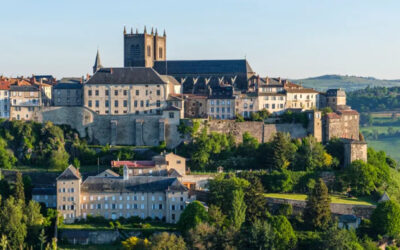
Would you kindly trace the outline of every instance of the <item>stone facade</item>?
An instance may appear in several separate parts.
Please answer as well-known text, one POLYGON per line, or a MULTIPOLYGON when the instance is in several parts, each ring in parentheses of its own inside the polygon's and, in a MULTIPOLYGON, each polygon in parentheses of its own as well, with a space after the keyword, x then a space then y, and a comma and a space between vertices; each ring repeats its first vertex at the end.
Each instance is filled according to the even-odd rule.
POLYGON ((328 113, 324 119, 323 130, 323 142, 325 143, 329 141, 330 139, 335 138, 358 139, 359 137, 359 114, 357 111, 348 109, 349 110, 339 110, 336 112, 328 113))
POLYGON ((117 219, 120 217, 128 218, 134 216, 138 216, 144 219, 148 217, 153 218, 164 219, 168 223, 176 223, 186 206, 186 202, 190 202, 195 198, 189 195, 188 188, 181 184, 177 178, 166 177, 162 176, 130 176, 127 171, 127 166, 124 167, 124 175, 121 177, 115 173, 109 175, 110 171, 108 170, 96 176, 90 176, 83 181, 79 171, 70 165, 57 179, 57 209, 64 218, 64 222, 68 223, 72 223, 77 219, 85 219, 88 215, 95 216, 101 216, 107 219, 117 219))
POLYGON ((207 96, 201 95, 184 94, 184 104, 185 102, 184 109, 184 117, 187 118, 206 118, 207 116, 207 96))
POLYGON ((362 161, 367 162, 367 144, 365 141, 351 140, 347 139, 343 139, 344 145, 344 163, 345 167, 350 165, 353 161, 357 160, 361 160, 362 161))
POLYGON ((53 105, 56 106, 82 106, 83 104, 83 95, 82 90, 83 88, 82 79, 74 78, 62 78, 53 88, 53 105))
POLYGON ((43 122, 50 121, 59 125, 64 124, 68 125, 77 130, 82 137, 88 136, 91 143, 103 145, 109 144, 112 145, 117 145, 158 146, 160 142, 165 141, 168 147, 175 147, 180 143, 181 139, 177 130, 180 118, 180 110, 164 110, 161 115, 137 115, 133 114, 121 115, 100 115, 84 107, 45 107, 41 112, 37 112, 38 121, 43 122))
POLYGON ((145 27, 144 33, 139 34, 137 30, 135 34, 131 29, 131 33, 127 33, 124 29, 124 67, 153 67, 155 61, 166 61, 166 35, 164 31, 163 36, 159 36, 156 29, 155 34, 153 28, 150 34, 147 34, 147 31, 145 27))

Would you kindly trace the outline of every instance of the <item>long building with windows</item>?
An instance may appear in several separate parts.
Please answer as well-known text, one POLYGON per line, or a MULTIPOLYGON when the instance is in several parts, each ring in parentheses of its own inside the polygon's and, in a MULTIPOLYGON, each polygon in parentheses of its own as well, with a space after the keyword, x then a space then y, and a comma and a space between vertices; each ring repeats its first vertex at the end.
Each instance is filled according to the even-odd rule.
POLYGON ((167 101, 170 94, 180 94, 180 84, 172 77, 158 74, 154 69, 142 67, 131 67, 127 68, 101 68, 83 85, 84 106, 99 114, 104 115, 139 114, 160 114, 163 109, 167 108, 167 101))
POLYGON ((121 176, 110 170, 107 170, 95 176, 90 176, 83 180, 81 175, 77 169, 71 165, 58 177, 56 182, 57 192, 57 208, 64 218, 65 223, 72 223, 77 219, 83 219, 89 216, 101 216, 107 219, 117 219, 121 217, 128 218, 133 216, 137 216, 141 218, 148 218, 164 220, 169 223, 176 223, 185 208, 187 203, 192 201, 196 198, 190 195, 189 188, 182 184, 180 180, 182 176, 179 173, 185 170, 185 165, 184 158, 171 154, 166 154, 153 158, 153 161, 146 161, 147 165, 143 166, 144 162, 126 162, 116 161, 111 163, 113 167, 119 166, 123 168, 123 175, 121 176), (155 171, 148 171, 149 167, 155 171), (141 173, 144 168, 146 171, 141 173), (176 167, 176 170, 170 167, 176 167))

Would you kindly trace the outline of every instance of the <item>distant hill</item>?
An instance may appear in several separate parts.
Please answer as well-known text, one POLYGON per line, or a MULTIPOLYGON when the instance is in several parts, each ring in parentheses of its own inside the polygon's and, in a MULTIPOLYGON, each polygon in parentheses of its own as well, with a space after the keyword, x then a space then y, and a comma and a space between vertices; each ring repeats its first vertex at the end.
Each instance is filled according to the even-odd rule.
POLYGON ((365 77, 342 75, 323 75, 323 76, 301 79, 292 79, 291 81, 301 84, 305 87, 313 88, 320 91, 324 91, 331 88, 341 88, 347 91, 351 91, 365 88, 368 86, 373 87, 371 86, 388 87, 400 87, 400 80, 385 80, 377 79, 373 77, 365 77))

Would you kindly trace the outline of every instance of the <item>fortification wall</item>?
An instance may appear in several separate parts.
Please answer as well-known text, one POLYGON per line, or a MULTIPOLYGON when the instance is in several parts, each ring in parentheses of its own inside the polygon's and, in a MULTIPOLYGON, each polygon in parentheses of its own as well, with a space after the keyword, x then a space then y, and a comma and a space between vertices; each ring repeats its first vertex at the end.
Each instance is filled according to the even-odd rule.
MULTIPOLYGON (((342 215, 351 214, 360 217, 365 218, 369 218, 376 206, 370 205, 359 205, 347 204, 331 203, 330 206, 332 214, 338 215, 342 215)), ((271 198, 267 198, 267 204, 273 208, 274 210, 274 206, 278 206, 281 204, 291 204, 293 208, 293 212, 296 214, 304 213, 303 212, 306 206, 306 201, 295 200, 287 199, 271 198)))
POLYGON ((301 138, 307 136, 308 132, 301 124, 265 124, 262 122, 254 122, 250 121, 244 122, 236 122, 232 120, 212 120, 207 123, 209 132, 213 132, 224 133, 232 134, 235 138, 237 142, 242 142, 242 137, 245 132, 248 132, 260 142, 266 142, 270 141, 277 132, 282 132, 289 133, 292 138, 301 138))
POLYGON ((39 123, 49 121, 59 125, 64 124, 69 125, 78 131, 81 137, 89 137, 92 143, 103 145, 109 144, 114 145, 158 146, 160 142, 165 140, 168 147, 174 147, 180 143, 180 137, 177 128, 177 124, 173 123, 169 124, 168 119, 164 119, 158 115, 137 115, 133 114, 121 115, 99 115, 92 111, 84 107, 46 107, 37 114, 39 123))

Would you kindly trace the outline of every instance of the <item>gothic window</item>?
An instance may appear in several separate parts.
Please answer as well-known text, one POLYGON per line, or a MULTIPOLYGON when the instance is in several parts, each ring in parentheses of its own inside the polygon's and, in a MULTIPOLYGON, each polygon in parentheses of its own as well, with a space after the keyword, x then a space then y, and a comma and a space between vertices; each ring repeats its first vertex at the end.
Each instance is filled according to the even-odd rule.
POLYGON ((147 46, 147 56, 150 57, 151 57, 151 47, 149 46, 147 46))
POLYGON ((162 59, 163 57, 163 48, 161 47, 159 47, 159 58, 162 59))

